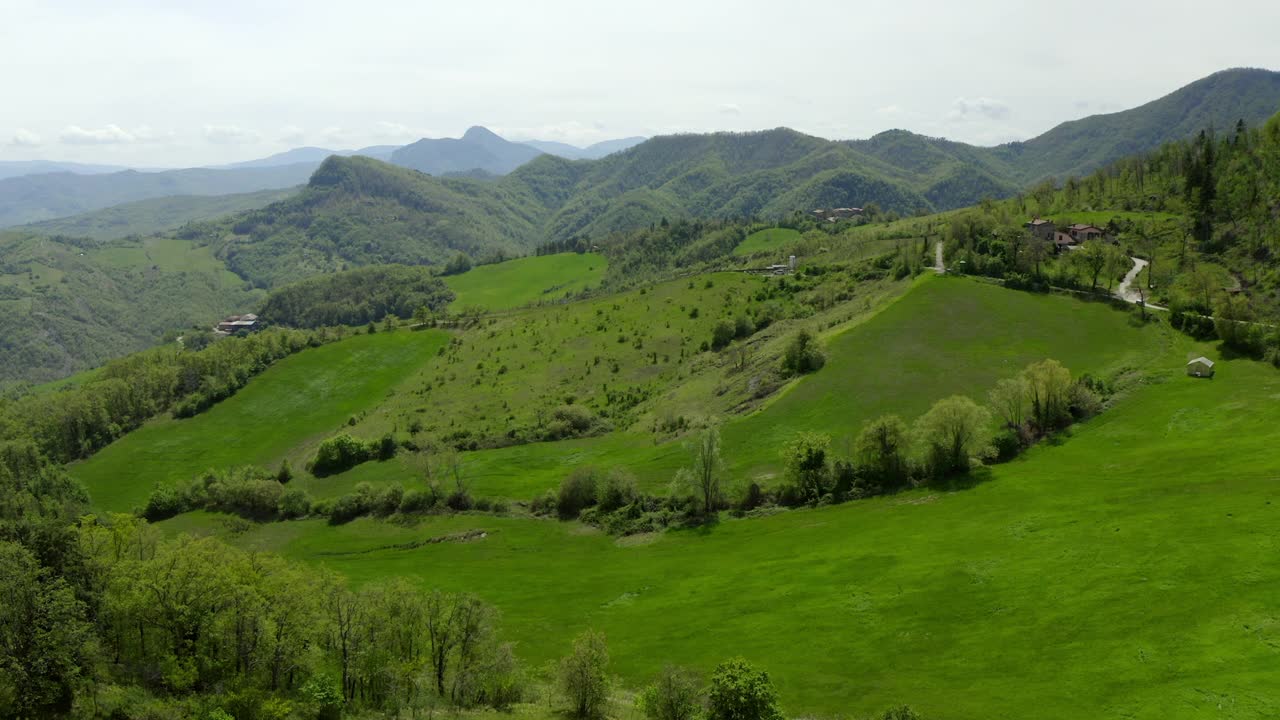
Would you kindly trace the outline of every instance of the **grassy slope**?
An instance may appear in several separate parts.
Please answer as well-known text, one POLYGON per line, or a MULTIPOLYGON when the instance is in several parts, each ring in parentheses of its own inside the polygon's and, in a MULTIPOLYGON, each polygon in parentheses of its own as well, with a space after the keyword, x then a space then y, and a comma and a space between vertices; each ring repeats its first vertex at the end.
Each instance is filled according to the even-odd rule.
POLYGON ((205 469, 252 463, 273 466, 298 446, 314 443, 339 429, 348 418, 376 404, 409 369, 437 351, 448 337, 442 332, 400 333, 355 336, 343 341, 307 351, 281 361, 228 400, 197 417, 185 420, 163 419, 149 424, 72 468, 73 475, 86 484, 97 507, 122 511, 143 503, 154 484, 169 484, 186 480, 205 469))
POLYGON ((772 671, 790 714, 861 714, 906 701, 928 717, 969 718, 1012 717, 1262 717, 1280 712, 1280 697, 1271 681, 1280 631, 1274 612, 1280 574, 1273 562, 1280 519, 1272 432, 1280 416, 1280 375, 1249 361, 1223 361, 1216 381, 1197 381, 1180 375, 1181 357, 1191 347, 1180 341, 1160 358, 1164 382, 1143 386, 1061 445, 1039 447, 1022 460, 996 469, 970 490, 947 493, 921 491, 826 509, 790 512, 764 519, 725 522, 709 530, 669 534, 650 544, 624 544, 569 524, 476 516, 442 517, 412 529, 363 520, 335 530, 313 522, 262 525, 241 541, 332 567, 362 582, 397 574, 417 578, 423 586, 471 590, 498 604, 524 658, 534 664, 566 652, 570 634, 590 626, 607 632, 617 672, 634 685, 671 660, 706 670, 725 656, 739 653, 772 671), (481 542, 431 545, 411 550, 377 550, 380 546, 469 528, 490 532, 481 542))
POLYGON ((541 301, 558 300, 600 282, 607 268, 607 260, 599 254, 562 253, 556 255, 536 256, 511 260, 496 264, 476 267, 463 274, 446 277, 446 283, 457 295, 453 304, 454 308, 481 307, 491 311, 506 310, 541 301))
POLYGON ((799 231, 789 228, 767 228, 753 233, 743 240, 733 251, 733 255, 749 255, 760 252, 766 252, 775 250, 786 243, 799 239, 800 235, 799 231))

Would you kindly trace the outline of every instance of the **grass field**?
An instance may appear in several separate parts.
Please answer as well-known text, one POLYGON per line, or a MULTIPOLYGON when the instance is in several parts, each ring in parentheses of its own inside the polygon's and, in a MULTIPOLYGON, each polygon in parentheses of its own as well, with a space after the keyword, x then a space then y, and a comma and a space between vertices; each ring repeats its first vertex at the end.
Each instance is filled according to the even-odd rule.
POLYGON ((748 236, 733 250, 733 254, 739 256, 765 252, 775 251, 787 243, 799 239, 801 235, 797 230, 789 228, 767 228, 753 233, 748 236))
MULTIPOLYGON (((261 525, 236 541, 330 567, 364 583, 402 574, 426 586, 474 591, 498 605, 523 658, 533 666, 566 652, 571 634, 590 626, 607 632, 615 671, 635 686, 671 660, 705 671, 726 656, 740 654, 771 671, 789 714, 856 716, 906 701, 928 718, 1034 717, 1239 718, 1273 716, 1280 711, 1280 690, 1273 681, 1280 639, 1274 599, 1280 595, 1280 569, 1274 562, 1280 530, 1280 454, 1271 438, 1280 416, 1280 374, 1252 361, 1223 361, 1213 382, 1186 378, 1179 370, 1185 350, 1212 351, 1179 341, 1161 357, 1155 377, 1060 445, 1048 444, 988 473, 971 489, 953 492, 921 491, 823 509, 786 512, 769 518, 726 521, 699 531, 669 533, 650 542, 618 541, 571 524, 469 514, 435 519, 410 528, 364 520, 334 529, 312 521, 261 525), (386 546, 477 527, 489 532, 483 540, 390 551, 386 546)), ((205 515, 181 520, 185 529, 215 526, 205 515)))
POLYGON ((193 418, 180 420, 168 418, 154 421, 112 444, 88 460, 72 467, 72 474, 86 485, 96 506, 121 512, 142 504, 153 487, 187 480, 206 469, 248 464, 274 466, 288 455, 298 467, 307 457, 305 450, 340 429, 351 417, 374 406, 410 369, 435 353, 448 339, 442 331, 404 332, 357 336, 283 359, 229 399, 193 418))
POLYGON ((554 255, 528 257, 475 267, 463 274, 446 277, 446 283, 456 294, 452 308, 481 307, 490 311, 507 310, 542 301, 558 300, 585 288, 599 284, 607 268, 607 260, 599 254, 562 253, 554 255))

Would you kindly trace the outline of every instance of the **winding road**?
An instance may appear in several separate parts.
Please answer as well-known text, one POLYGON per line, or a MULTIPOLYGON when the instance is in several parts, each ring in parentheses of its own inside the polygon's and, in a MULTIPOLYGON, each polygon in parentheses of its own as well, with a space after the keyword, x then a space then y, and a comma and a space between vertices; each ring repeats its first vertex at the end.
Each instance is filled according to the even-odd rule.
POLYGON ((1142 270, 1150 264, 1147 260, 1135 257, 1130 257, 1134 264, 1133 268, 1126 274, 1117 288, 1116 293, 1117 297, 1127 302, 1136 304, 1144 303, 1149 310, 1166 310, 1167 308, 1144 302, 1142 294, 1134 288, 1134 284, 1142 270))

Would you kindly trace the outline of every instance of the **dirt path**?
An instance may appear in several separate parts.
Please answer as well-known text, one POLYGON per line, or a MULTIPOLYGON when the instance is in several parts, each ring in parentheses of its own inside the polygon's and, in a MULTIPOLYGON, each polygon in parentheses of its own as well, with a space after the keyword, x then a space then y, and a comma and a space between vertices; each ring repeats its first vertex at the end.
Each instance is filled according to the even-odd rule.
POLYGON ((943 243, 940 241, 935 244, 935 264, 934 268, 936 272, 940 274, 945 273, 945 266, 943 256, 943 243))
POLYGON ((1132 285, 1142 270, 1148 266, 1148 261, 1144 259, 1134 257, 1130 258, 1134 264, 1133 268, 1127 273, 1119 285, 1116 291, 1116 295, 1127 302, 1136 303, 1142 300, 1140 293, 1132 285))
MULTIPOLYGON (((1143 297, 1139 290, 1134 288, 1140 272, 1150 264, 1147 260, 1131 256, 1134 266, 1125 276, 1117 288, 1116 296, 1126 302, 1137 304, 1144 303, 1143 297)), ((1145 302, 1147 309, 1165 311, 1167 308, 1145 302)))

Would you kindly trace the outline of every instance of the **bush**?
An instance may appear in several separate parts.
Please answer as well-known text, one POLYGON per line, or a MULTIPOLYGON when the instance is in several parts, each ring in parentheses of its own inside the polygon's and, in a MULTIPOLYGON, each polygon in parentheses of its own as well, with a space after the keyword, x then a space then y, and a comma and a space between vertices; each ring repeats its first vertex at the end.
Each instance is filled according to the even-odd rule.
POLYGON ((746 338, 752 335, 756 329, 754 324, 750 317, 744 314, 739 314, 734 321, 734 334, 736 338, 746 338))
POLYGON ((806 374, 821 369, 825 363, 825 357, 817 347, 815 337, 806 329, 802 329, 792 338, 785 351, 782 365, 783 371, 790 375, 797 375, 806 374))
POLYGON ((342 496, 333 502, 329 515, 329 522, 336 525, 348 522, 368 513, 370 509, 366 498, 362 494, 355 493, 342 496))
POLYGON ((417 489, 411 489, 403 494, 398 510, 402 514, 424 512, 433 508, 435 504, 435 494, 425 491, 417 489))
POLYGON ((558 511, 558 497, 555 491, 548 489, 541 495, 534 498, 530 503, 530 511, 535 515, 548 515, 558 511))
POLYGON ((708 696, 708 720, 781 720, 781 714, 777 706, 776 692, 767 674, 756 670, 740 657, 720 664, 713 673, 708 696))
POLYGON ((296 488, 286 489, 281 495, 277 507, 277 514, 284 519, 294 519, 305 517, 311 510, 311 501, 306 492, 296 488))
POLYGON ((729 345, 735 337, 735 326, 723 320, 716 323, 713 329, 710 347, 714 350, 720 350, 729 345))
POLYGON ((397 512, 403 500, 404 494, 404 489, 399 485, 392 485, 387 487, 380 493, 379 493, 372 509, 377 514, 383 516, 387 516, 397 512))
POLYGON ((370 459, 374 454, 368 444, 358 440, 348 434, 344 433, 321 442, 312 465, 312 472, 318 476, 323 476, 344 471, 370 459))
POLYGON ((156 487, 150 495, 141 515, 149 521, 154 522, 170 518, 187 511, 189 508, 183 495, 173 488, 169 487, 156 487))
POLYGON ((560 518, 566 520, 576 518, 582 510, 596 504, 599 483, 596 470, 590 467, 576 468, 562 482, 557 499, 556 508, 560 518))
POLYGON ((581 720, 602 717, 609 695, 609 680, 607 672, 609 657, 604 635, 598 632, 588 631, 575 638, 572 654, 561 659, 559 670, 559 686, 570 706, 570 714, 581 720))
POLYGON ((644 689, 637 698, 637 706, 649 720, 692 720, 699 715, 703 704, 700 681, 696 674, 686 669, 668 665, 663 670, 655 682, 644 689))
POLYGON ((632 504, 639 495, 635 477, 626 471, 619 469, 615 469, 609 472, 599 490, 598 504, 601 511, 607 513, 632 504))
POLYGON ((765 497, 762 489, 757 482, 751 482, 744 487, 741 495, 736 504, 736 509, 744 512, 752 510, 764 504, 765 497))
POLYGON ((445 505, 452 510, 461 512, 473 509, 474 502, 469 493, 463 489, 456 489, 445 499, 445 505))
POLYGON ((387 433, 378 441, 377 452, 377 456, 378 460, 383 461, 389 460, 395 456, 397 451, 397 444, 392 434, 387 433))

